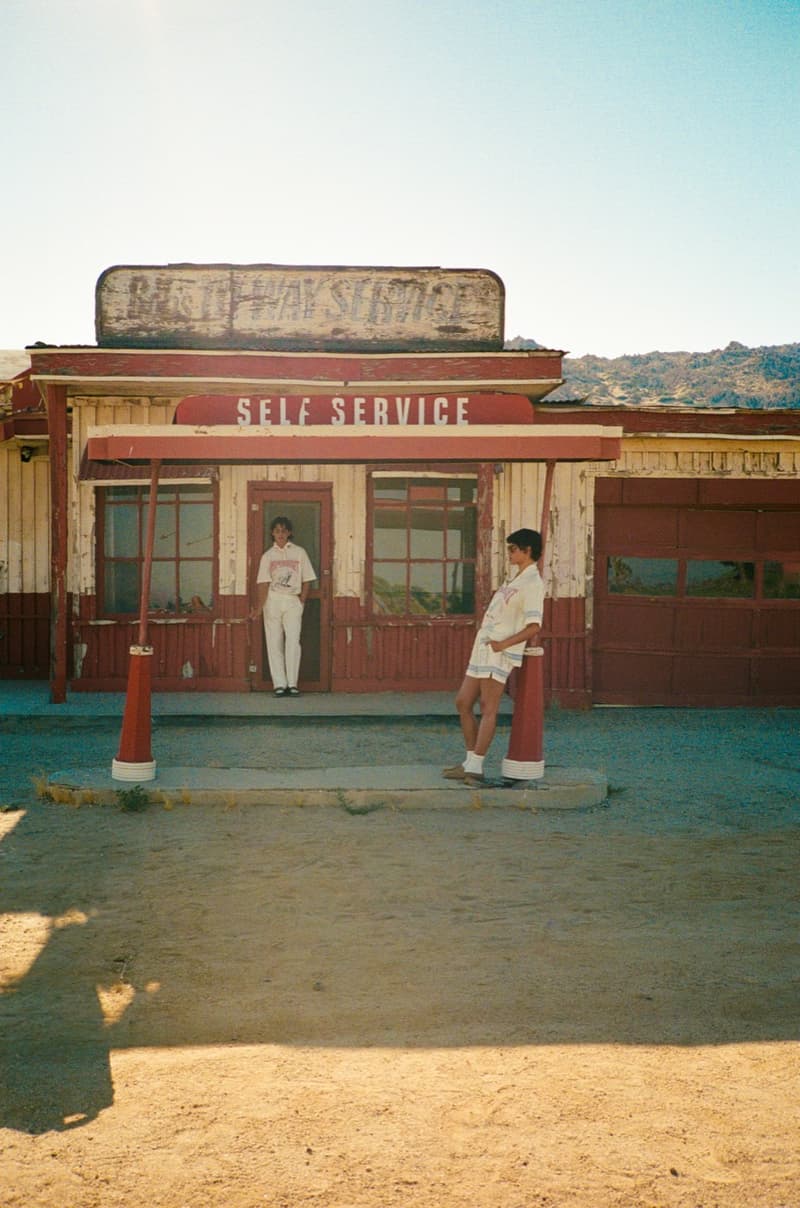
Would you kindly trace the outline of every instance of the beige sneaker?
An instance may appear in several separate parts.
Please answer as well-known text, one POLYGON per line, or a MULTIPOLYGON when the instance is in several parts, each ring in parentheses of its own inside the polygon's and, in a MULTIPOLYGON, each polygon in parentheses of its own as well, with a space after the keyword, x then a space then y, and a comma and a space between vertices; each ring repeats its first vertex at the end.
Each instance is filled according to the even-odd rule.
POLYGON ((463 764, 459 764, 452 767, 449 767, 443 770, 442 775, 444 778, 456 780, 463 780, 467 774, 464 769, 463 764))

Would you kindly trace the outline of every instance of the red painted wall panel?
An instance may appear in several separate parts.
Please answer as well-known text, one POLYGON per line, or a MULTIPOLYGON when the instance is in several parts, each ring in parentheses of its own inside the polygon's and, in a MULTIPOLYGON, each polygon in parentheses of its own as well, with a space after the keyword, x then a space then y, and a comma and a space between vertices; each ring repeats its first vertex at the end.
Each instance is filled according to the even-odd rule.
POLYGON ((47 679, 50 671, 50 593, 8 593, 0 597, 0 678, 18 678, 47 679))

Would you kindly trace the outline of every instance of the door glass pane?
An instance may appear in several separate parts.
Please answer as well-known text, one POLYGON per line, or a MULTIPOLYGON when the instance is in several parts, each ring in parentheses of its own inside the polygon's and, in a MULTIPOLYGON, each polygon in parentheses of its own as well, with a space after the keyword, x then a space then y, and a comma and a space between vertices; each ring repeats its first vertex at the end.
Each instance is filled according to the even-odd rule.
POLYGON ((399 512, 392 509, 378 508, 375 512, 374 522, 373 553, 376 558, 393 558, 404 559, 407 555, 407 548, 406 515, 404 511, 399 512))
POLYGON ((475 609, 475 568, 473 563, 455 563, 448 566, 447 575, 446 610, 448 614, 473 614, 475 609))
POLYGON ((411 508, 410 513, 410 554, 412 558, 442 559, 444 555, 444 513, 438 510, 417 508, 411 508))
POLYGON ((764 567, 764 582, 763 593, 765 598, 774 599, 800 599, 800 562, 765 562, 764 567))
POLYGON ((410 592, 409 611, 413 614, 438 615, 443 613, 443 567, 441 563, 434 564, 424 563, 410 563, 410 592))
POLYGON ((474 558, 476 554, 476 511, 473 507, 466 508, 456 507, 449 510, 447 516, 447 557, 452 558, 474 558))
POLYGON ((104 552, 107 557, 137 557, 139 553, 138 543, 139 537, 139 529, 138 525, 139 509, 135 504, 125 504, 105 508, 105 535, 104 552))
POLYGON ((209 562, 189 562, 185 561, 180 564, 179 570, 180 580, 180 606, 182 611, 196 611, 203 608, 209 608, 213 605, 212 566, 209 562))
POLYGON ((443 503, 446 497, 446 484, 440 481, 424 479, 411 482, 409 486, 409 500, 414 502, 423 501, 443 503))
POLYGON ((477 494, 477 482, 473 479, 467 479, 449 485, 447 489, 447 497, 449 501, 468 503, 475 503, 477 494))
POLYGON ((648 596, 675 596, 677 589, 678 559, 645 558, 629 556, 612 556, 607 559, 608 594, 648 596))
POLYGON ((750 562, 704 560, 688 560, 687 567, 686 595, 693 597, 720 598, 751 598, 754 594, 754 564, 750 562))
POLYGON ((374 498, 377 500, 405 500, 407 492, 407 482, 403 479, 385 479, 376 477, 373 481, 374 498))
MULTIPOLYGON (((159 504, 156 509, 156 514, 153 553, 155 557, 174 557, 177 549, 177 523, 176 510, 174 504, 159 504)), ((147 510, 145 509, 142 522, 144 532, 147 521, 147 510)))
POLYGON ((116 613, 138 613, 140 604, 139 569, 139 562, 106 562, 104 569, 104 607, 107 612, 116 613))
POLYGON ((174 561, 160 562, 154 561, 152 564, 149 609, 173 612, 177 610, 176 588, 175 581, 175 565, 174 561))
POLYGON ((386 615, 403 615, 406 610, 406 563, 377 562, 373 563, 373 611, 386 615))
POLYGON ((180 535, 179 552, 182 557, 213 558, 213 510, 210 504, 182 503, 180 505, 180 535))

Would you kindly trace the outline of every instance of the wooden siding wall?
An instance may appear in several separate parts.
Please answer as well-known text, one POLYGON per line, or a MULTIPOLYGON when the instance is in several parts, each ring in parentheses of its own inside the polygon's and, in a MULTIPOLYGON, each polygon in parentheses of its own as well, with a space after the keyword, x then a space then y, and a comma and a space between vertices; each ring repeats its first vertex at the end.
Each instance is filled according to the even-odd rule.
MULTIPOLYGON (((591 649, 587 631, 590 625, 593 565, 592 548, 594 475, 597 468, 593 463, 561 463, 555 469, 543 568, 546 596, 543 636, 545 652, 544 672, 546 697, 567 706, 587 706, 591 649)), ((507 534, 521 527, 541 528, 546 465, 538 462, 506 464, 496 479, 496 518, 493 557, 495 582, 500 582, 507 571, 505 541, 507 534)))
POLYGON ((49 513, 49 461, 46 454, 37 450, 29 462, 21 462, 18 445, 10 443, 0 447, 0 677, 45 678, 49 675, 50 640, 50 536, 49 513))

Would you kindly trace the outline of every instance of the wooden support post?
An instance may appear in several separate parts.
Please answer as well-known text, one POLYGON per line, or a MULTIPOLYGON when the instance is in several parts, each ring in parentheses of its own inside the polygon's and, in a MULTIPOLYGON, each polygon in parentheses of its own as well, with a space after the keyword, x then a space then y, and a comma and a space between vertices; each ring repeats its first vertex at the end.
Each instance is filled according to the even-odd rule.
MULTIPOLYGON (((526 647, 519 672, 514 698, 514 708, 508 752, 502 763, 502 772, 505 780, 521 782, 540 779, 544 776, 543 731, 544 699, 543 647, 526 647)), ((537 563, 541 573, 549 527, 549 520, 555 465, 555 461, 547 461, 540 527, 542 542, 542 553, 537 563)))
POLYGON ((148 643, 148 616, 160 462, 151 462, 151 476, 148 506, 146 536, 141 578, 138 644, 130 647, 130 658, 126 700, 118 755, 112 762, 112 779, 129 781, 147 781, 155 778, 156 766, 151 747, 151 673, 153 649, 148 643))
POLYGON ((50 698, 53 704, 66 702, 68 625, 66 580, 68 545, 68 506, 67 389, 65 385, 47 384, 45 398, 48 416, 51 531, 51 605, 50 628, 50 698))

